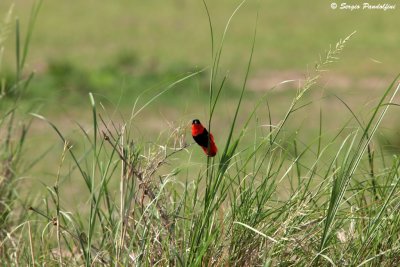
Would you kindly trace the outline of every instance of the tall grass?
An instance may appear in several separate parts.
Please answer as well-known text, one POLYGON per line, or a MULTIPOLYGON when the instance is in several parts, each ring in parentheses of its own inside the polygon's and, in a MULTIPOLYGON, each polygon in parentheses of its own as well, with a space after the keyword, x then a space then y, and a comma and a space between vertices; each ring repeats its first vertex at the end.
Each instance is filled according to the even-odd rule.
MULTIPOLYGON (((244 69, 243 84, 236 105, 232 111, 233 117, 224 139, 225 143, 215 158, 205 158, 197 172, 190 154, 192 148, 186 135, 187 122, 163 133, 157 141, 145 142, 136 130, 136 118, 161 95, 204 70, 187 74, 159 91, 147 102, 136 101, 129 120, 115 119, 96 99, 93 93, 88 94, 93 121, 89 129, 79 124, 83 146, 76 147, 60 129, 57 122, 52 122, 37 113, 32 114, 49 126, 59 138, 63 147, 53 185, 46 186, 48 193, 30 207, 29 217, 8 224, 8 229, 1 237, 2 264, 10 265, 27 265, 92 266, 101 265, 124 266, 250 266, 373 265, 398 266, 400 218, 397 212, 400 193, 398 189, 400 160, 394 155, 389 165, 379 163, 388 155, 373 153, 370 144, 400 88, 397 77, 385 90, 376 106, 372 108, 365 125, 343 100, 343 109, 348 108, 353 119, 344 123, 332 140, 323 141, 325 123, 321 112, 317 139, 303 145, 298 135, 285 135, 287 125, 304 107, 303 97, 315 88, 321 75, 337 60, 354 33, 340 41, 323 55, 298 89, 285 115, 275 124, 269 109, 270 95, 266 93, 243 121, 239 118, 256 45, 257 23, 256 17, 248 64, 244 69), (88 200, 75 209, 67 208, 70 197, 61 188, 69 181, 83 186, 80 192, 88 200), (259 107, 266 107, 266 113, 259 107)), ((208 128, 211 132, 216 127, 213 122, 228 75, 221 75, 220 61, 223 54, 224 40, 229 31, 230 24, 246 1, 241 2, 229 18, 218 47, 210 10, 203 1, 210 29, 211 59, 209 71, 209 109, 208 128)), ((17 77, 21 77, 26 56, 25 52, 17 52, 17 77)), ((35 18, 38 10, 36 5, 32 14, 35 18)), ((14 204, 16 198, 6 197, 14 204)))
POLYGON ((24 77, 23 73, 28 52, 30 40, 33 30, 34 25, 41 3, 40 1, 33 6, 28 29, 26 34, 24 43, 22 45, 19 20, 16 20, 15 29, 15 66, 16 66, 14 79, 9 79, 2 71, 2 60, 5 49, 5 41, 9 38, 12 31, 12 21, 13 5, 11 5, 4 19, 0 24, 0 230, 0 257, 4 265, 11 265, 12 262, 18 262, 18 257, 17 252, 20 245, 18 240, 18 236, 13 234, 16 229, 25 224, 26 218, 26 214, 17 205, 25 204, 27 200, 21 199, 17 190, 19 183, 20 176, 28 171, 35 164, 35 159, 26 161, 24 155, 25 151, 24 149, 29 129, 31 124, 31 120, 25 121, 20 121, 19 116, 23 113, 19 108, 19 102, 24 92, 28 87, 33 77, 33 72, 24 77))

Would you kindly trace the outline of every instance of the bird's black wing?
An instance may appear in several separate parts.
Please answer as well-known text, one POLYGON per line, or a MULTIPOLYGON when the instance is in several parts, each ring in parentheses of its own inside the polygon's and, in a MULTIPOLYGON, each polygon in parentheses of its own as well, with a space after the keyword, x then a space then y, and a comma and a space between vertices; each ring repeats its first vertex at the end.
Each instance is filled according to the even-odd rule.
POLYGON ((195 136, 193 136, 193 138, 196 142, 199 145, 205 148, 207 148, 208 147, 209 137, 208 131, 204 128, 203 132, 195 136))

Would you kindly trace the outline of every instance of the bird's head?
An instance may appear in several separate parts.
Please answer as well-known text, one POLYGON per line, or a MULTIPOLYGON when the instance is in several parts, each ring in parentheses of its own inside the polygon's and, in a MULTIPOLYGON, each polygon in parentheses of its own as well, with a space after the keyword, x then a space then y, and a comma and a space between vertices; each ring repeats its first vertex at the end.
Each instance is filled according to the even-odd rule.
POLYGON ((192 125, 200 124, 199 125, 201 124, 199 120, 198 119, 194 119, 192 122, 192 125))

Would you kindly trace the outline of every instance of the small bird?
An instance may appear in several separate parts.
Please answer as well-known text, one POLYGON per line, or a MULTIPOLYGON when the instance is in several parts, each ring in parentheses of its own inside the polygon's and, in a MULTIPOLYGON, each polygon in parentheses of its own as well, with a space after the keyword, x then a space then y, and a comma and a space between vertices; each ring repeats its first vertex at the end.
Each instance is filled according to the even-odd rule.
POLYGON ((217 150, 218 150, 216 145, 215 144, 213 135, 207 131, 207 130, 201 123, 198 119, 194 119, 192 123, 192 136, 196 143, 201 146, 201 147, 207 156, 212 157, 216 156, 217 150))

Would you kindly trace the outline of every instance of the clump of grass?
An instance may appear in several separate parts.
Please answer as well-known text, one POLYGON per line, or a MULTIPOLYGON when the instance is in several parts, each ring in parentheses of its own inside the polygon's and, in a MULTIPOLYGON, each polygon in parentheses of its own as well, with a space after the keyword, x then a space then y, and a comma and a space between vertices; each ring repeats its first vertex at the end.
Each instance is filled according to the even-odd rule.
POLYGON ((2 264, 6 265, 10 265, 18 261, 18 257, 20 250, 19 238, 14 232, 26 221, 26 214, 17 205, 28 200, 21 200, 17 190, 19 177, 34 164, 35 160, 24 163, 29 166, 24 166, 23 161, 25 152, 24 148, 31 122, 27 122, 19 121, 19 100, 31 81, 33 74, 29 74, 25 79, 22 74, 24 69, 26 59, 31 35, 33 30, 33 26, 40 6, 40 2, 32 8, 31 18, 24 44, 21 46, 21 35, 19 29, 19 21, 16 19, 16 66, 14 79, 10 79, 10 75, 5 75, 1 67, 4 50, 4 43, 11 33, 13 5, 12 4, 4 20, 0 25, 0 115, 0 223, 0 256, 2 264), (10 94, 12 101, 6 101, 10 94))
POLYGON ((55 61, 51 61, 48 65, 48 74, 54 81, 54 86, 57 88, 62 88, 62 91, 64 91, 63 95, 70 95, 74 93, 80 95, 80 96, 89 94, 87 93, 94 90, 89 80, 88 74, 82 70, 76 67, 73 63, 64 61, 60 62, 55 61))
POLYGON ((0 69, 1 73, 0 88, 1 89, 0 94, 0 99, 4 98, 6 94, 7 82, 8 82, 4 74, 2 67, 2 61, 5 49, 4 44, 8 37, 10 33, 11 29, 11 20, 13 8, 13 6, 11 6, 3 21, 0 24, 0 69))
MULTIPOLYGON (((6 16, 0 25, 0 69, 2 65, 2 58, 4 51, 4 43, 8 36, 10 31, 11 25, 11 18, 13 7, 11 6, 6 16)), ((9 180, 11 173, 8 161, 11 161, 5 157, 2 161, 2 167, 0 185, 6 184, 6 180, 9 180)), ((5 97, 5 88, 7 80, 3 77, 3 73, 0 71, 1 77, 1 98, 5 97)), ((3 142, 1 147, 5 146, 3 150, 7 150, 6 146, 7 147, 10 141, 9 140, 11 137, 11 133, 10 132, 6 133, 2 133, 2 136, 7 136, 3 145, 3 142)), ((11 111, 9 110, 4 113, 6 114, 1 117, 0 124, 1 125, 6 124, 7 114, 5 113, 11 113, 11 111)), ((4 188, 1 185, 0 188, 4 188)), ((5 193, 1 195, 6 195, 5 193)), ((4 206, 2 209, 3 210, 4 206)), ((3 213, 2 216, 3 218, 3 213)))

